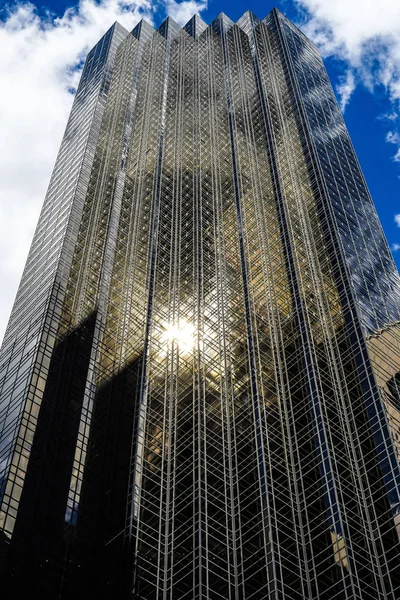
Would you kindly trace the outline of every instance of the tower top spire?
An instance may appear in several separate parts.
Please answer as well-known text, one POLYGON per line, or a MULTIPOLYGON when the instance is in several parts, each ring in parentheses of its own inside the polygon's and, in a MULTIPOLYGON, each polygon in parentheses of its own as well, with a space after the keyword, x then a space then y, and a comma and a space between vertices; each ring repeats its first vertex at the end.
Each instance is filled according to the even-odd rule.
POLYGON ((208 26, 200 17, 197 13, 184 25, 183 29, 188 33, 194 37, 198 37, 208 26))
POLYGON ((167 39, 170 39, 174 37, 179 34, 182 28, 170 17, 167 17, 159 27, 157 30, 161 35, 167 39))

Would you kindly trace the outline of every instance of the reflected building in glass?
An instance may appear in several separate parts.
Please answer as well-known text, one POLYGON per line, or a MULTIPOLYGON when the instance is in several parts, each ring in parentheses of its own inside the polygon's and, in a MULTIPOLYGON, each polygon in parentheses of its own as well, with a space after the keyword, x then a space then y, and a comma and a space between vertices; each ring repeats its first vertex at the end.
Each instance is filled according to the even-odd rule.
POLYGON ((0 427, 2 589, 11 597, 170 600, 352 599, 393 600, 399 597, 400 573, 400 280, 321 59, 315 46, 276 9, 261 21, 248 11, 236 24, 222 13, 208 26, 196 15, 182 29, 169 18, 155 31, 143 21, 130 34, 116 23, 89 52, 2 347, 0 427))

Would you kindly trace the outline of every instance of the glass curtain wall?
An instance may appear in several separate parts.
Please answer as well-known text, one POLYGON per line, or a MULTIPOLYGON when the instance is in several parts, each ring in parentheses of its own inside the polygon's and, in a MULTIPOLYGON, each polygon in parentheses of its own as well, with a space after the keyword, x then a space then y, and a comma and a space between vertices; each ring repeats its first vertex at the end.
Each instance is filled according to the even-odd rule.
POLYGON ((169 18, 155 31, 143 21, 129 34, 116 23, 88 56, 2 350, 2 519, 1 554, 10 592, 39 592, 41 598, 70 598, 93 594, 100 598, 177 599, 395 599, 399 593, 399 444, 400 378, 399 351, 400 283, 396 270, 320 56, 311 42, 275 9, 263 21, 248 12, 235 24, 223 13, 208 26, 196 15, 182 29, 169 18))

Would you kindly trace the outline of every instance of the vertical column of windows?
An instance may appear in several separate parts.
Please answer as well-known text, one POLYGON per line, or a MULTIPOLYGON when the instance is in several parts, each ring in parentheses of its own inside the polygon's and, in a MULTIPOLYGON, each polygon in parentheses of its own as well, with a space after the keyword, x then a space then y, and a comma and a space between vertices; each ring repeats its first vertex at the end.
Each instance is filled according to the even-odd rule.
MULTIPOLYGON (((350 467, 344 478, 345 467, 354 460, 350 431, 346 432, 346 412, 341 385, 341 376, 338 370, 340 350, 331 343, 332 333, 343 325, 338 296, 327 259, 324 255, 322 231, 318 222, 315 203, 291 102, 290 93, 286 86, 286 65, 282 62, 280 44, 276 39, 273 25, 269 25, 269 34, 263 35, 265 24, 256 28, 257 47, 262 82, 268 102, 274 147, 274 153, 285 210, 285 216, 290 252, 287 257, 288 269, 293 269, 298 288, 292 290, 298 328, 308 332, 292 358, 288 357, 286 364, 291 365, 296 354, 300 360, 297 384, 304 385, 307 401, 303 414, 296 417, 293 430, 300 459, 298 477, 303 480, 306 472, 310 480, 315 477, 314 490, 310 485, 304 490, 304 481, 298 483, 305 493, 307 510, 303 524, 314 548, 314 558, 309 564, 313 593, 318 594, 332 586, 331 595, 356 594, 353 577, 348 577, 349 549, 355 540, 350 534, 345 508, 346 504, 350 509, 352 489, 355 494, 360 480, 357 472, 350 467), (319 494, 320 502, 327 503, 329 522, 323 522, 324 512, 322 506, 314 513, 312 493, 319 494), (309 422, 308 428, 300 428, 306 414, 309 422), (314 449, 310 452, 307 446, 314 439, 314 449), (311 456, 314 456, 314 472, 310 468, 311 456), (318 479, 324 486, 318 492, 318 479), (329 537, 333 541, 329 555, 329 537), (343 567, 341 576, 336 565, 343 567), (269 59, 270 67, 262 63, 269 59)), ((297 397, 292 389, 291 402, 297 397)), ((372 539, 367 532, 365 540, 372 539)), ((359 526, 365 527, 363 519, 359 526)))
MULTIPOLYGON (((327 428, 334 459, 335 478, 338 488, 340 500, 343 506, 343 522, 348 534, 348 547, 354 549, 354 561, 359 582, 362 588, 373 580, 378 593, 386 593, 384 579, 380 579, 380 542, 376 542, 373 532, 375 519, 382 518, 382 500, 364 501, 353 502, 358 489, 365 486, 364 479, 367 474, 369 479, 380 476, 377 470, 376 457, 363 450, 363 458, 359 459, 358 443, 368 444, 367 439, 371 434, 360 422, 368 422, 366 407, 367 400, 359 370, 354 361, 351 365, 346 364, 349 353, 343 353, 342 346, 352 346, 352 355, 356 362, 359 351, 352 341, 348 328, 349 318, 348 306, 345 302, 341 311, 347 327, 335 328, 335 335, 331 337, 331 351, 325 356, 326 349, 322 349, 320 344, 315 346, 327 420, 327 428), (341 411, 330 409, 331 393, 340 389, 340 393, 336 395, 341 411), (366 560, 371 560, 375 575, 374 579, 365 565, 366 560), (330 384, 327 376, 330 371, 330 376, 337 380, 337 384, 330 384), (366 545, 370 549, 363 556, 363 551, 366 545), (341 419, 336 423, 336 416, 342 415, 341 419), (364 527, 362 542, 360 534, 364 527), (358 437, 358 431, 364 432, 358 437)), ((332 257, 325 244, 326 232, 323 213, 316 196, 316 206, 312 209, 315 213, 311 234, 318 243, 316 253, 322 274, 333 282, 338 280, 332 257)), ((293 115, 298 124, 301 144, 310 181, 316 195, 315 172, 316 165, 307 145, 307 137, 302 129, 302 118, 295 113, 300 110, 299 102, 295 92, 297 83, 291 82, 291 61, 285 58, 286 66, 285 80, 289 82, 289 102, 294 108, 293 115)), ((319 321, 325 328, 328 323, 326 317, 332 315, 334 307, 338 305, 338 298, 319 321)), ((283 54, 285 54, 286 37, 281 39, 283 54)), ((372 488, 370 482, 365 489, 365 494, 370 493, 372 488)), ((394 592, 391 584, 387 581, 389 594, 394 592)), ((345 269, 340 276, 346 277, 345 269)), ((353 332, 358 327, 354 323, 353 332)))
MULTIPOLYGON (((282 353, 289 350, 289 335, 294 328, 290 294, 271 174, 271 159, 265 144, 265 134, 259 94, 256 85, 249 40, 235 26, 228 32, 229 68, 235 153, 244 243, 245 267, 247 274, 254 354, 257 368, 260 419, 265 473, 260 472, 258 478, 258 493, 266 497, 261 499, 264 515, 258 515, 258 529, 264 533, 264 543, 248 544, 245 576, 247 593, 251 595, 265 586, 265 593, 286 593, 301 597, 307 592, 307 571, 303 567, 306 556, 303 533, 302 517, 299 505, 299 490, 292 478, 294 456, 296 445, 291 438, 290 431, 285 365, 282 361, 282 353), (253 551, 256 546, 260 548, 258 554, 253 551)), ((254 497, 250 505, 255 524, 255 507, 257 503, 254 497)), ((242 528, 246 535, 247 525, 243 518, 242 528)), ((255 422, 253 436, 258 433, 255 422)), ((250 531, 255 536, 255 525, 250 531)))
MULTIPOLYGON (((390 437, 394 421, 389 427, 384 413, 385 395, 381 404, 359 323, 365 332, 398 317, 399 279, 359 167, 324 68, 316 50, 281 15, 280 22, 289 63, 295 66, 294 91, 299 112, 303 112, 305 148, 314 164, 316 180, 321 176, 324 199, 320 209, 320 221, 325 230, 325 240, 335 234, 338 245, 337 260, 343 267, 334 274, 340 288, 346 324, 342 339, 346 336, 354 362, 352 374, 347 377, 347 385, 352 388, 350 381, 358 378, 362 387, 360 409, 352 402, 349 415, 356 409, 356 419, 362 420, 353 436, 362 446, 362 467, 367 483, 365 493, 371 521, 380 523, 381 536, 375 537, 378 555, 386 556, 381 566, 387 593, 394 594, 399 583, 391 566, 391 576, 387 571, 388 565, 398 558, 398 539, 394 528, 399 510, 399 475, 398 458, 390 437), (373 452, 368 440, 373 435, 373 452)), ((331 247, 331 256, 336 251, 331 247)))
MULTIPOLYGON (((93 407, 98 390, 115 374, 115 347, 105 347, 102 340, 106 319, 118 318, 121 286, 111 274, 119 264, 116 252, 119 226, 122 218, 122 193, 125 171, 121 169, 122 157, 131 131, 134 108, 131 100, 136 83, 133 79, 140 58, 139 41, 130 34, 119 47, 110 86, 110 90, 101 128, 88 189, 84 206, 64 303, 61 328, 68 328, 73 323, 79 323, 92 314, 96 314, 96 326, 93 340, 85 394, 82 409, 67 508, 66 520, 75 524, 77 515, 90 435, 93 407), (98 363, 105 350, 113 356, 112 366, 98 363)), ((86 506, 89 515, 93 506, 86 506)), ((105 433, 108 428, 102 423, 105 433)))

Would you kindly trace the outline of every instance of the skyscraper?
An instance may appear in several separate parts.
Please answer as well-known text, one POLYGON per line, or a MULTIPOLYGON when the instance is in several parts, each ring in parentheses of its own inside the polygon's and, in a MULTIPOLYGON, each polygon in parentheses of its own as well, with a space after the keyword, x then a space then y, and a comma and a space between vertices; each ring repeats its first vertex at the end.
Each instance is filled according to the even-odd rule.
POLYGON ((315 46, 275 8, 263 21, 248 12, 235 24, 223 13, 208 26, 196 15, 182 29, 169 18, 155 31, 143 21, 130 34, 116 23, 89 52, 4 340, 1 357, 1 527, 0 550, 4 582, 10 597, 59 598, 214 599, 397 599, 400 593, 400 280, 321 59, 315 46))

